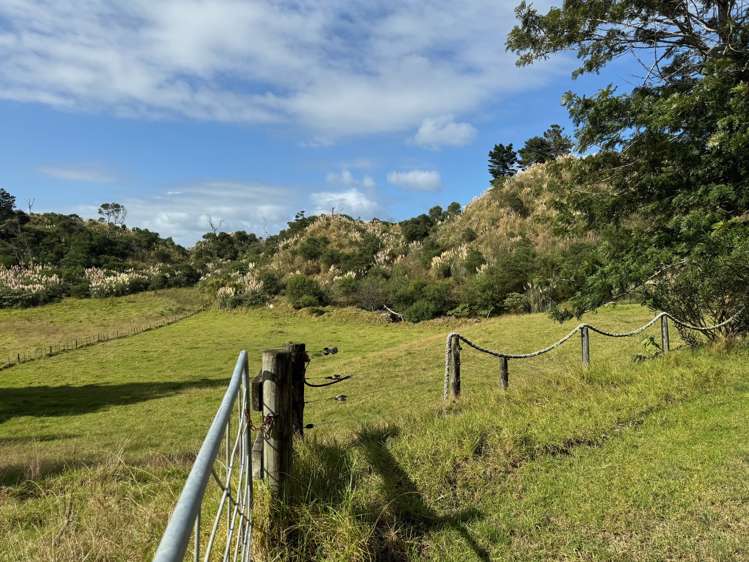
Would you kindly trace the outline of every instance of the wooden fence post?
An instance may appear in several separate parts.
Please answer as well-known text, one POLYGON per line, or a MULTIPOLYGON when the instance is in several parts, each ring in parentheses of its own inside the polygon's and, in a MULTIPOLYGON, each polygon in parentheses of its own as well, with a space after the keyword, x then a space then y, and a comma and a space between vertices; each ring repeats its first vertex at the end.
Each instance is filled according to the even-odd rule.
POLYGON ((507 390, 509 383, 508 361, 508 357, 500 357, 500 385, 503 390, 507 390))
POLYGON ((263 404, 264 442, 263 455, 263 474, 267 481, 272 494, 277 497, 285 494, 287 481, 291 471, 292 459, 291 385, 291 356, 287 350, 269 350, 262 353, 263 390, 262 394, 263 404))
POLYGON ((292 429, 293 433, 303 437, 304 431, 305 375, 307 359, 305 344, 292 344, 287 345, 287 349, 291 356, 291 403, 292 429))
POLYGON ((459 337, 453 336, 450 341, 448 363, 449 387, 449 398, 455 399, 459 398, 461 390, 460 369, 460 346, 459 337))
POLYGON ((590 352, 589 331, 587 326, 582 326, 580 329, 581 334, 582 356, 582 363, 585 368, 589 367, 590 363, 590 352))
POLYGON ((662 353, 668 353, 670 350, 669 327, 668 322, 668 317, 664 315, 661 318, 661 331, 662 353))

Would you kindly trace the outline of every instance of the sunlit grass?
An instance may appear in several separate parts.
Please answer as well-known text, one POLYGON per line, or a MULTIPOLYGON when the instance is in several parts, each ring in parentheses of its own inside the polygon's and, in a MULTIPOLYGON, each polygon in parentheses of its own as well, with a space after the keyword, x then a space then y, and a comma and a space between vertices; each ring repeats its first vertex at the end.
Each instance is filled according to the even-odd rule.
MULTIPOLYGON (((498 389, 498 361, 466 348, 463 353, 463 398, 447 408, 441 400, 445 336, 453 329, 482 344, 512 352, 532 351, 567 333, 576 322, 560 326, 542 315, 509 316, 477 322, 435 321, 416 325, 384 323, 379 316, 352 310, 332 310, 321 316, 280 307, 232 313, 206 312, 167 328, 10 369, 3 374, 0 395, 0 559, 80 560, 85 551, 95 560, 144 559, 152 552, 194 455, 217 407, 239 350, 249 350, 251 373, 259 368, 260 351, 292 341, 305 342, 313 358, 307 375, 312 379, 337 373, 354 375, 350 380, 325 389, 307 389, 306 421, 315 425, 298 444, 292 495, 278 513, 287 530, 260 528, 257 543, 278 558, 331 560, 408 559, 441 560, 502 559, 731 559, 746 551, 747 459, 747 351, 743 348, 728 352, 678 350, 664 358, 633 364, 632 356, 643 352, 642 337, 614 340, 592 335, 592 369, 582 370, 577 338, 553 353, 528 361, 510 361, 510 391, 498 389), (320 349, 337 345, 339 354, 322 357, 320 349)), ((653 313, 635 306, 620 306, 584 319, 602 327, 623 330, 643 324, 653 313)))
POLYGON ((203 299, 196 288, 183 288, 140 293, 126 296, 97 299, 89 298, 83 299, 67 298, 60 302, 28 309, 0 309, 0 365, 14 361, 18 354, 34 354, 56 346, 73 344, 77 340, 82 343, 85 339, 102 334, 109 336, 115 335, 116 331, 126 332, 132 329, 138 329, 168 317, 179 316, 202 306, 203 299))

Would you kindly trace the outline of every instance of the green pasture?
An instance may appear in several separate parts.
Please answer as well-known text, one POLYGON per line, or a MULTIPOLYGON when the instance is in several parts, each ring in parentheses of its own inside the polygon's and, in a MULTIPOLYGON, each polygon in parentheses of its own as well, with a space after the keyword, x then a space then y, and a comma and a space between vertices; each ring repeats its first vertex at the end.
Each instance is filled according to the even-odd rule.
MULTIPOLYGON (((445 337, 453 329, 482 344, 511 352, 530 351, 557 339, 575 326, 575 320, 560 326, 543 315, 507 316, 479 321, 433 321, 420 324, 388 324, 381 316, 349 309, 331 309, 319 316, 278 306, 238 312, 207 311, 168 327, 22 365, 0 374, 0 560, 138 560, 150 557, 194 455, 218 405, 240 348, 249 351, 251 371, 258 369, 261 350, 293 341, 306 343, 312 358, 308 378, 322 380, 329 374, 353 374, 349 381, 324 389, 307 389, 306 422, 316 425, 296 447, 297 457, 291 495, 285 505, 273 507, 281 527, 256 529, 258 551, 275 559, 357 560, 738 559, 747 556, 749 449, 747 445, 749 351, 741 345, 694 351, 681 346, 677 333, 672 334, 673 354, 634 364, 632 357, 648 352, 642 341, 657 334, 657 325, 639 337, 614 340, 591 334, 591 369, 582 370, 577 337, 553 353, 528 361, 510 361, 510 390, 498 389, 498 361, 466 348, 463 353, 463 398, 449 407, 441 401, 445 337), (340 353, 326 357, 319 351, 337 345, 340 353)), ((607 308, 583 320, 620 332, 643 324, 653 312, 631 305, 607 308)), ((258 510, 270 509, 261 499, 258 510)))

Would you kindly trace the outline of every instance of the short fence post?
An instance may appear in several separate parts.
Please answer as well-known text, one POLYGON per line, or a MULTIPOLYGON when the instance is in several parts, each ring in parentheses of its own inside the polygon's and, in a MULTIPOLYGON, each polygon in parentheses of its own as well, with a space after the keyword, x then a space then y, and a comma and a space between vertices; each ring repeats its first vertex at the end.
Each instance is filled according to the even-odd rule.
POLYGON ((509 383, 508 358, 503 355, 500 359, 500 382, 502 390, 507 390, 509 383))
POLYGON ((305 344, 288 344, 287 349, 291 356, 291 407, 292 427, 293 433, 303 437, 304 431, 305 375, 307 359, 305 344))
POLYGON ((269 350, 262 353, 263 389, 262 395, 263 403, 264 445, 263 456, 263 476, 267 479, 271 492, 275 496, 281 496, 285 493, 287 480, 291 472, 292 458, 291 388, 291 356, 287 350, 269 350))
POLYGON ((580 329, 581 334, 582 354, 582 363, 585 368, 589 367, 590 363, 590 350, 589 335, 589 331, 587 326, 582 326, 580 329))
POLYGON ((664 315, 661 318, 661 336, 662 352, 666 353, 670 351, 670 345, 669 332, 668 317, 664 315))
POLYGON ((458 335, 454 335, 450 340, 448 360, 449 398, 454 399, 459 398, 461 390, 460 369, 460 343, 458 335))

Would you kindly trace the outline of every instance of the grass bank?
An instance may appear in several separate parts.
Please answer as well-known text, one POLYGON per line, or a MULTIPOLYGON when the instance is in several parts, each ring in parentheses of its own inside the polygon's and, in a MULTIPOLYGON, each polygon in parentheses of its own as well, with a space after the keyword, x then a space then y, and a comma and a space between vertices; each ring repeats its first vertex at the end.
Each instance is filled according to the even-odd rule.
POLYGON ((167 317, 178 316, 199 308, 202 304, 201 294, 194 288, 179 288, 115 297, 96 299, 67 298, 62 301, 38 307, 22 309, 0 309, 0 364, 21 354, 32 354, 38 351, 72 343, 77 339, 82 342, 85 338, 95 337, 99 334, 114 334, 116 330, 123 331, 146 326, 167 317))

